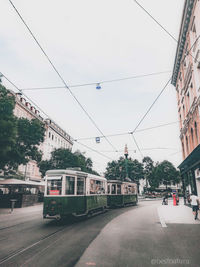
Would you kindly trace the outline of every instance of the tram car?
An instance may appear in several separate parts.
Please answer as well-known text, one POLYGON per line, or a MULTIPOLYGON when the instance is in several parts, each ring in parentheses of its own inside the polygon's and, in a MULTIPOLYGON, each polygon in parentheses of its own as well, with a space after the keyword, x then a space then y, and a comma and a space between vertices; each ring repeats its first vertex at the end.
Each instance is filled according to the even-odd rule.
POLYGON ((69 217, 71 215, 78 216, 82 216, 102 211, 107 207, 107 179, 99 176, 83 172, 79 170, 67 169, 63 170, 50 170, 46 172, 45 181, 46 182, 44 199, 43 214, 43 218, 55 218, 57 219, 69 217))
POLYGON ((137 194, 137 184, 132 182, 127 182, 125 181, 123 182, 119 180, 110 180, 108 181, 107 182, 107 201, 108 207, 122 207, 128 205, 136 205, 138 201, 137 194))

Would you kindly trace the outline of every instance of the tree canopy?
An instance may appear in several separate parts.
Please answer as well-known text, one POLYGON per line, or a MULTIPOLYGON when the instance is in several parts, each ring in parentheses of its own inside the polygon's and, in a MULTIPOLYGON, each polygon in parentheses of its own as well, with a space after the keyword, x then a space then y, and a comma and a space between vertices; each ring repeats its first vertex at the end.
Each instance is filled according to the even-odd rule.
MULTIPOLYGON (((126 176, 126 163, 124 158, 120 156, 119 160, 115 161, 108 162, 105 174, 105 177, 110 180, 125 180, 126 176)), ((130 158, 127 159, 127 164, 128 176, 131 180, 135 182, 139 182, 140 181, 138 180, 143 178, 143 168, 142 163, 140 163, 137 159, 133 160, 130 158)))
MULTIPOLYGON (((129 158, 127 160, 128 177, 134 182, 139 183, 139 179, 146 179, 147 183, 147 187, 146 190, 154 190, 162 184, 166 185, 175 184, 180 182, 180 174, 178 170, 174 167, 172 163, 166 160, 160 163, 159 162, 155 163, 153 161, 150 157, 144 157, 141 164, 138 160, 129 158)), ((120 180, 124 181, 126 177, 126 160, 122 157, 120 157, 119 160, 108 162, 105 174, 105 177, 110 180, 120 180)))
POLYGON ((50 160, 41 161, 39 164, 40 171, 44 177, 46 171, 50 169, 64 169, 72 167, 80 167, 82 171, 99 175, 97 172, 92 169, 93 164, 91 159, 84 156, 84 154, 79 151, 75 151, 73 154, 70 150, 62 148, 60 148, 55 150, 51 153, 51 157, 50 160))
POLYGON ((172 163, 166 160, 165 160, 160 163, 158 163, 155 170, 154 175, 157 179, 159 182, 159 184, 164 184, 166 187, 166 189, 168 185, 175 184, 180 182, 180 172, 176 169, 172 163))
POLYGON ((26 164, 30 159, 35 160, 38 162, 41 160, 42 153, 38 149, 38 145, 43 142, 44 138, 45 129, 43 124, 37 119, 30 120, 23 118, 18 118, 14 116, 13 111, 15 106, 15 102, 14 98, 5 87, 0 84, 0 167, 4 172, 4 174, 15 173, 17 169, 20 164, 26 164))

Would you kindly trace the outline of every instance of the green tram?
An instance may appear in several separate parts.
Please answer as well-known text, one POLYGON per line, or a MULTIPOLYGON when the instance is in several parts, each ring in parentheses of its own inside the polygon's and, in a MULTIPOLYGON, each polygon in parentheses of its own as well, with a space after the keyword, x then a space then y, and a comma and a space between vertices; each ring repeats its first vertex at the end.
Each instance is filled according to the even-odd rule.
POLYGON ((107 207, 107 180, 103 177, 98 176, 73 169, 67 169, 65 170, 50 170, 46 172, 45 182, 46 182, 44 199, 43 214, 43 218, 54 218, 58 219, 67 217, 71 215, 77 216, 81 216, 90 214, 102 211, 107 207))
POLYGON ((109 207, 121 207, 132 204, 132 205, 136 205, 138 201, 137 194, 137 184, 132 182, 124 182, 117 180, 111 180, 107 181, 107 203, 109 207))

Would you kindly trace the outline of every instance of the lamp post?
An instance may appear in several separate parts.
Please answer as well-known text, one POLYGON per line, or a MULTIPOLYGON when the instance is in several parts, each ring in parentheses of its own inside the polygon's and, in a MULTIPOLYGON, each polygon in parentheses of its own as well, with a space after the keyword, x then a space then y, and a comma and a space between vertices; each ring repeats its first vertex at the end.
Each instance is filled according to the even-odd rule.
POLYGON ((128 160, 127 162, 128 154, 128 150, 127 145, 125 145, 124 154, 125 158, 125 162, 126 176, 126 180, 128 177, 128 160))

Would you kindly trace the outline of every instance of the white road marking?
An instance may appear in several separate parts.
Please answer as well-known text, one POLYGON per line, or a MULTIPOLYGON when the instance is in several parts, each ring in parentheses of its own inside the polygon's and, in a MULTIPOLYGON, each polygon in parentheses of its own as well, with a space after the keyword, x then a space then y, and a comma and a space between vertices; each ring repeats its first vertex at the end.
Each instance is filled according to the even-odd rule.
POLYGON ((167 227, 167 226, 163 217, 162 216, 161 212, 160 211, 158 207, 157 210, 160 222, 162 226, 163 227, 167 227))

